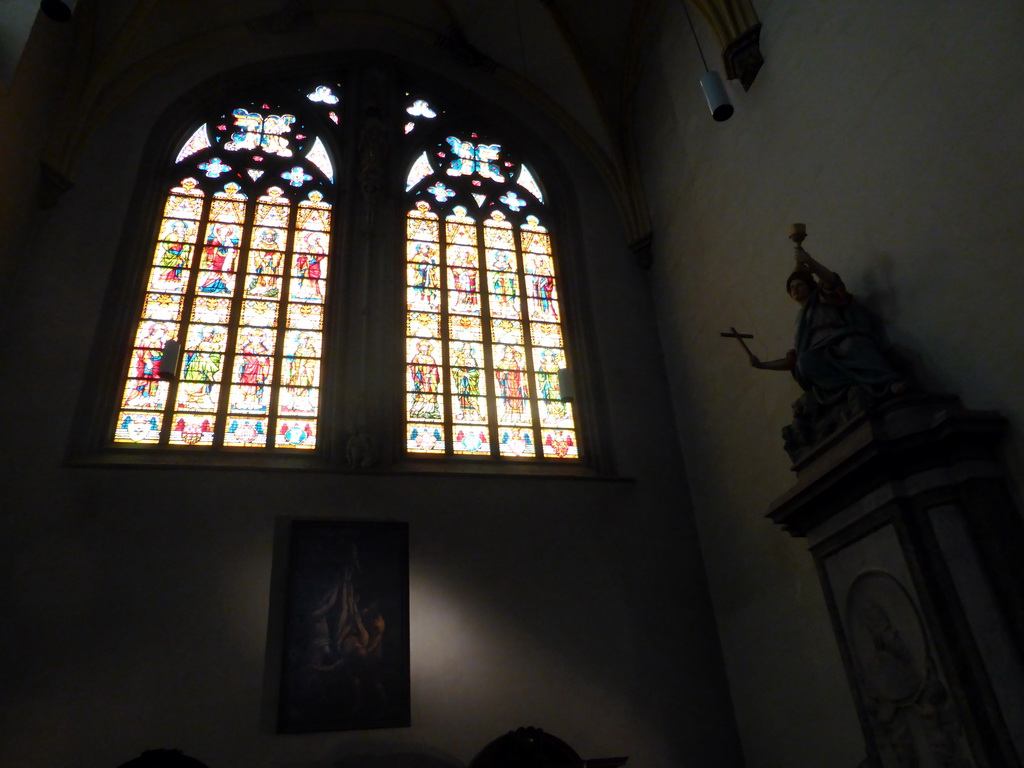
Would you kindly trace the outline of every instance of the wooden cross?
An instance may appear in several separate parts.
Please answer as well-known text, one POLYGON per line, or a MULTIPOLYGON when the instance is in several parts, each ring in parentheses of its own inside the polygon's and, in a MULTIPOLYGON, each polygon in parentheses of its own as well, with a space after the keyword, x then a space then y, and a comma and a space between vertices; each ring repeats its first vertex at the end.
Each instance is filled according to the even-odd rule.
POLYGON ((754 335, 748 334, 743 334, 736 331, 735 327, 731 327, 729 332, 721 332, 721 337, 734 338, 738 341, 749 356, 753 356, 753 354, 744 341, 744 339, 752 339, 754 335))

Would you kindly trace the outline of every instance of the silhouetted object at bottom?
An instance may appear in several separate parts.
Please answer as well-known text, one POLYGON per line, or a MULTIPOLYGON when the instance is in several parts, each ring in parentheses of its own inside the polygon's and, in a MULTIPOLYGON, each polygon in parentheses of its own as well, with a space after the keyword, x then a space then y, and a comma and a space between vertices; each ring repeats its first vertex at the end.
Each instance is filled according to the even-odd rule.
POLYGON ((118 768, 209 768, 206 764, 194 758, 188 756, 176 749, 156 749, 143 752, 140 756, 123 764, 118 768))
POLYGON ((599 758, 584 760, 565 742, 535 727, 521 727, 496 739, 486 746, 469 764, 469 768, 617 768, 627 763, 628 757, 599 758))

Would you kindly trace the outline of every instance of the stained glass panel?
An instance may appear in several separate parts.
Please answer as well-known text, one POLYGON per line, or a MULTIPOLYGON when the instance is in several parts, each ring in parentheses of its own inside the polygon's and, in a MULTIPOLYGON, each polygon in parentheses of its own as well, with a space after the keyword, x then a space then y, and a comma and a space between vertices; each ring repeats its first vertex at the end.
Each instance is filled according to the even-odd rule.
POLYGON ((211 413, 215 413, 218 407, 221 389, 220 384, 205 382, 192 382, 182 380, 177 389, 176 407, 184 410, 211 413))
POLYGON ((231 447, 243 447, 258 448, 267 447, 268 419, 244 417, 228 418, 225 439, 225 445, 231 447))
MULTIPOLYGON (((332 232, 332 207, 325 193, 335 174, 328 147, 320 137, 308 135, 298 114, 260 102, 227 110, 228 119, 198 127, 177 152, 175 164, 186 160, 203 173, 168 188, 154 242, 140 318, 129 357, 113 439, 119 443, 200 447, 311 449, 317 444, 327 260, 332 232), (161 371, 164 345, 170 339, 181 340, 179 370, 161 371), (277 180, 277 186, 258 186, 260 179, 277 180)), ((338 103, 332 91, 324 85, 308 96, 324 105, 338 103)))
POLYGON ((506 457, 523 457, 535 455, 534 438, 532 430, 505 428, 499 431, 500 438, 499 449, 500 455, 506 457))
POLYGON ((406 109, 408 114, 415 117, 423 117, 429 119, 436 117, 436 113, 425 100, 417 99, 406 109))
MULTIPOLYGON (((314 277, 326 277, 324 270, 326 263, 325 255, 327 251, 327 245, 329 241, 329 236, 323 232, 317 231, 300 231, 297 235, 294 246, 295 252, 306 254, 315 254, 321 257, 317 260, 321 267, 320 275, 314 275, 314 277)), ((299 273, 301 269, 297 268, 295 273, 299 273)))
POLYGON ((407 451, 415 453, 424 453, 443 454, 447 448, 443 434, 443 428, 435 424, 430 424, 410 422, 407 425, 406 439, 407 451))
POLYGON ((115 433, 115 442, 128 442, 140 444, 156 444, 160 441, 161 427, 163 419, 162 414, 145 414, 122 412, 115 433))
POLYGON ((166 294, 147 293, 143 310, 143 316, 154 320, 173 321, 180 320, 183 300, 181 296, 174 296, 166 294))
POLYGON ((542 430, 543 452, 546 457, 561 458, 578 458, 578 453, 575 434, 572 430, 542 430))
POLYGON ((488 430, 469 426, 459 426, 455 431, 453 446, 453 453, 461 455, 472 455, 489 456, 490 448, 488 430))
POLYGON ((122 406, 126 408, 146 410, 155 410, 162 409, 166 403, 169 383, 151 377, 144 379, 128 379, 122 398, 122 406))
MULTIPOLYGON (((449 336, 454 341, 478 341, 482 340, 482 330, 480 318, 462 315, 453 315, 449 317, 449 336)), ((483 359, 480 349, 474 348, 477 353, 478 359, 483 359)))
POLYGON ((214 434, 214 420, 209 416, 201 414, 197 415, 184 413, 174 413, 169 442, 173 445, 194 446, 209 446, 213 444, 214 434))
POLYGON ((440 316, 437 314, 413 311, 407 313, 407 336, 414 337, 440 337, 440 316))
POLYGON ((407 179, 406 191, 410 190, 418 184, 423 179, 431 175, 434 170, 425 151, 413 164, 410 169, 407 179))
POLYGON ((278 433, 275 437, 275 447, 281 447, 307 449, 316 448, 316 422, 307 420, 291 419, 293 420, 282 420, 278 433))
POLYGON ((520 186, 529 192, 541 202, 544 200, 543 195, 533 176, 526 166, 521 166, 518 176, 516 180, 520 186))
POLYGON ((209 138, 206 124, 202 124, 184 144, 175 159, 175 163, 179 163, 187 157, 211 146, 209 138))
POLYGON ((302 330, 288 330, 284 335, 284 354, 290 356, 308 357, 319 358, 322 353, 323 337, 321 333, 302 330))
MULTIPOLYGON (((280 415, 299 416, 317 416, 319 391, 308 387, 284 387, 281 391, 279 406, 280 415)), ((315 375, 319 376, 319 371, 315 371, 315 375)))
MULTIPOLYGON (((446 218, 446 242, 449 246, 466 245, 475 246, 477 242, 477 236, 475 220, 467 215, 467 210, 461 206, 456 206, 451 216, 446 218)), ((455 259, 459 258, 460 249, 455 248, 455 259)), ((465 253, 466 249, 461 249, 461 253, 465 253)))
MULTIPOLYGON (((296 224, 296 228, 302 230, 313 230, 319 232, 330 232, 331 226, 331 206, 323 201, 323 195, 317 191, 310 191, 308 199, 300 202, 296 224)), ((323 245, 326 249, 326 241, 321 241, 323 245)))
POLYGON ((316 87, 314 91, 308 94, 307 98, 311 101, 325 104, 334 105, 339 103, 339 98, 333 92, 329 86, 322 85, 316 87))
POLYGON ((431 213, 429 204, 424 201, 417 202, 416 210, 409 212, 407 234, 409 240, 438 242, 439 236, 439 226, 437 214, 431 213))
POLYGON ((492 341, 497 344, 524 344, 523 327, 521 321, 496 318, 492 320, 492 341))
POLYGON ((323 310, 321 306, 306 303, 289 305, 287 312, 287 325, 291 328, 314 329, 319 329, 323 327, 323 310))
MULTIPOLYGON (((239 192, 240 186, 233 182, 226 184, 223 191, 215 193, 209 216, 210 221, 240 224, 244 221, 247 197, 239 192)), ((224 228, 225 237, 233 237, 237 238, 241 231, 236 228, 224 228)))
POLYGON ((540 422, 543 427, 567 427, 571 428, 573 425, 573 413, 571 403, 564 402, 560 400, 555 401, 547 400, 539 400, 540 414, 540 422))
POLYGON ((533 212, 544 198, 533 173, 504 155, 501 145, 471 134, 468 139, 450 135, 434 151, 424 150, 411 165, 406 190, 415 201, 407 219, 407 341, 406 448, 409 453, 512 458, 578 459, 572 404, 562 401, 558 373, 567 365, 550 233, 533 212), (469 207, 486 211, 482 222, 469 215, 469 207))

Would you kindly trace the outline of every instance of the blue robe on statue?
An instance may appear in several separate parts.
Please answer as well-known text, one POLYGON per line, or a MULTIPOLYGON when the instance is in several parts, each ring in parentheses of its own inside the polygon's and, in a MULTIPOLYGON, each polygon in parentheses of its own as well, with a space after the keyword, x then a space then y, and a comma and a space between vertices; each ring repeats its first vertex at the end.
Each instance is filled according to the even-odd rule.
POLYGON ((889 393, 891 385, 905 379, 892 366, 882 353, 870 316, 855 303, 837 275, 835 283, 830 289, 819 284, 797 315, 796 328, 794 377, 804 390, 812 393, 820 403, 827 405, 840 401, 851 386, 858 385, 875 398, 889 393))

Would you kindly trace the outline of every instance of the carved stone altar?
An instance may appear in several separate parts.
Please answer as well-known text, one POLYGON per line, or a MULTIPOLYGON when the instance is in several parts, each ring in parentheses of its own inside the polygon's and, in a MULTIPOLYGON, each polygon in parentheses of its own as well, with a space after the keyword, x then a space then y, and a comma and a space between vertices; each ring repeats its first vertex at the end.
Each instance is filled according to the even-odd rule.
POLYGON ((809 541, 863 730, 869 767, 911 768, 1017 767, 1024 765, 1024 524, 1005 483, 998 452, 1006 424, 998 414, 965 410, 954 397, 917 395, 896 398, 861 416, 813 450, 796 467, 796 486, 771 504, 769 517, 792 535, 809 541))

